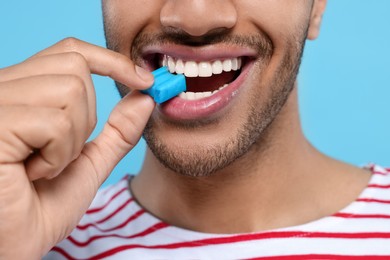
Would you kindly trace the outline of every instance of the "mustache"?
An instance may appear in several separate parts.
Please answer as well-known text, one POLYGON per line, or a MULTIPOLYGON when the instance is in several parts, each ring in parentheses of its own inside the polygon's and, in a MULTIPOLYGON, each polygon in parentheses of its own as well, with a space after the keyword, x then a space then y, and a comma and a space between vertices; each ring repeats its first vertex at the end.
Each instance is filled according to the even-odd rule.
POLYGON ((131 58, 136 59, 140 56, 144 47, 150 45, 158 45, 169 44, 184 45, 194 47, 198 47, 216 44, 233 45, 231 46, 248 47, 254 49, 262 58, 271 57, 274 49, 273 43, 270 38, 265 35, 260 33, 252 35, 239 35, 231 33, 225 29, 215 29, 202 36, 193 36, 180 29, 174 28, 165 28, 162 32, 154 33, 141 32, 134 39, 131 50, 131 58))

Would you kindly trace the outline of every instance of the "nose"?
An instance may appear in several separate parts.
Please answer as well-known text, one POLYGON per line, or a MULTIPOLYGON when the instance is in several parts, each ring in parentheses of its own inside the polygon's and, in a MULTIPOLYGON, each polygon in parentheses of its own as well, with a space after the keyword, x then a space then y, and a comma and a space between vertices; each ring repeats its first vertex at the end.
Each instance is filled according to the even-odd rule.
POLYGON ((237 10, 231 0, 166 0, 160 14, 160 20, 163 27, 171 27, 185 32, 192 36, 202 36, 216 29, 218 30, 222 29, 224 30, 233 28, 237 22, 237 10))

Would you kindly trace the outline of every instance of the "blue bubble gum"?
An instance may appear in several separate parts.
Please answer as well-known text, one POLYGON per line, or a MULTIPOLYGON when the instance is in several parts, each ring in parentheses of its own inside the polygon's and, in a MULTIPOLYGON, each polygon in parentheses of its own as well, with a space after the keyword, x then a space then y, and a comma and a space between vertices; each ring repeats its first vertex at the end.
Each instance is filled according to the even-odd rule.
POLYGON ((186 91, 186 83, 184 75, 180 75, 172 74, 169 72, 167 67, 162 67, 152 72, 154 79, 154 84, 149 89, 141 91, 143 93, 151 96, 155 101, 155 102, 160 104, 169 100, 183 92, 186 91))

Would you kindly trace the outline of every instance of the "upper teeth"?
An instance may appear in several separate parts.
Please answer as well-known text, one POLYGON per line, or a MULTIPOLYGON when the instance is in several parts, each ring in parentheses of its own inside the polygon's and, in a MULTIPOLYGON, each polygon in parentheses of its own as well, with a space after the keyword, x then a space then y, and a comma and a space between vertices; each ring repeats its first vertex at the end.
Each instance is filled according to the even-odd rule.
POLYGON ((241 69, 242 61, 241 57, 222 60, 215 60, 211 62, 207 61, 198 62, 192 61, 184 61, 181 59, 176 59, 170 56, 164 55, 162 63, 163 66, 167 66, 171 73, 183 74, 187 77, 210 77, 214 74, 220 74, 224 71, 227 72, 232 71, 236 71, 241 69))

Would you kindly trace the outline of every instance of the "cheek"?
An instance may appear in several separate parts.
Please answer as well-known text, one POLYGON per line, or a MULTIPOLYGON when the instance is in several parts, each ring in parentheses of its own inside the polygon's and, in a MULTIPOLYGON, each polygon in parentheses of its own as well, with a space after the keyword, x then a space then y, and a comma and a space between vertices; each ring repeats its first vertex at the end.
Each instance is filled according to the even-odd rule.
POLYGON ((144 0, 103 0, 103 12, 104 16, 107 41, 114 43, 115 50, 128 56, 130 53, 130 48, 134 39, 140 31, 145 30, 149 27, 159 25, 159 14, 161 7, 160 0, 149 1, 146 5, 144 0))
POLYGON ((307 29, 309 22, 311 10, 311 2, 307 0, 296 0, 292 1, 280 0, 263 0, 259 1, 247 0, 241 0, 239 6, 239 15, 242 19, 242 23, 247 23, 242 27, 256 27, 256 29, 261 31, 269 37, 273 43, 276 50, 277 51, 289 41, 303 34, 307 29))

